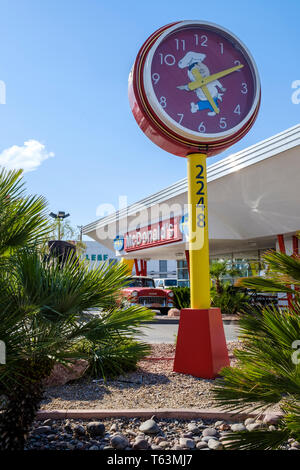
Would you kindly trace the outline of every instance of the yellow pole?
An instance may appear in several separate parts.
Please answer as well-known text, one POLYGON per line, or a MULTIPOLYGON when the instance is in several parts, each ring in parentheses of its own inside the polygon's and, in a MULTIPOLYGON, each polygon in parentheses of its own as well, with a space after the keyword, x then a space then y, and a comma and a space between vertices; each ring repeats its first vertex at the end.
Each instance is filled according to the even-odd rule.
POLYGON ((188 185, 189 241, 190 284, 191 300, 191 308, 196 309, 209 309, 211 304, 210 297, 209 251, 208 232, 207 190, 206 154, 195 153, 187 156, 188 162, 188 185))

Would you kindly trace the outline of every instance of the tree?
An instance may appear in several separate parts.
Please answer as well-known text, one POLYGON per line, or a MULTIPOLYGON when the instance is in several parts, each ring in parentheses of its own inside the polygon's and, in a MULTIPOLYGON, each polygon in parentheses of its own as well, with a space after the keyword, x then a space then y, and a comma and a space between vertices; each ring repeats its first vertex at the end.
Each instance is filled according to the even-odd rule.
POLYGON ((268 308, 255 307, 244 312, 239 321, 240 334, 244 347, 242 351, 235 351, 235 355, 238 360, 237 366, 233 368, 224 368, 221 372, 223 379, 215 386, 214 391, 216 402, 224 408, 239 411, 252 409, 262 411, 275 404, 280 406, 284 414, 278 429, 272 432, 264 429, 249 432, 231 433, 226 437, 228 448, 251 449, 277 449, 289 438, 300 440, 300 359, 295 348, 299 345, 300 331, 300 306, 299 291, 291 289, 291 285, 298 287, 300 283, 300 258, 270 251, 264 258, 269 267, 268 277, 262 278, 256 277, 243 279, 239 282, 242 286, 261 291, 274 292, 287 292, 295 294, 291 308, 278 309, 274 307, 268 308))
POLYGON ((218 294, 222 294, 223 290, 223 286, 222 279, 224 276, 235 277, 239 275, 240 275, 240 270, 236 268, 227 266, 229 265, 227 261, 213 261, 210 266, 210 274, 211 278, 215 281, 215 285, 216 291, 218 294))

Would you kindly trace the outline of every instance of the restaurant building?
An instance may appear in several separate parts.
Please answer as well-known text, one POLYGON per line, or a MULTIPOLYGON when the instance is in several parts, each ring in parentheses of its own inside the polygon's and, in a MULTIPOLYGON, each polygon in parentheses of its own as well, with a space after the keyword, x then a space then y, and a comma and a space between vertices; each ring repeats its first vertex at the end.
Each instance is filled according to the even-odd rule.
MULTIPOLYGON (((266 250, 275 249, 291 254, 298 253, 298 241, 297 234, 300 228, 300 125, 295 126, 208 166, 208 202, 210 259, 223 259, 240 268, 244 276, 255 275, 264 270, 262 255, 266 250)), ((84 226, 83 233, 115 253, 116 257, 128 260, 128 264, 133 266, 133 272, 140 274, 149 274, 149 260, 169 262, 171 267, 165 271, 176 273, 180 285, 188 285, 188 240, 187 217, 188 210, 187 195, 187 178, 183 179, 145 198, 138 202, 84 226)))

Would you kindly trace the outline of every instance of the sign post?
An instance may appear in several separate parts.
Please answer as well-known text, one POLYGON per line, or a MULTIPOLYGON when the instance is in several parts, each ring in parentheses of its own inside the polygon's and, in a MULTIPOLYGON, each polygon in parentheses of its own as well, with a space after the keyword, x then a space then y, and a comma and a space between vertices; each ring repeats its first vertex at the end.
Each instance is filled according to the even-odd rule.
POLYGON ((206 154, 195 154, 188 155, 188 194, 189 216, 189 232, 190 236, 189 240, 190 268, 190 286, 191 308, 210 308, 210 290, 209 257, 208 226, 207 193, 206 154))
POLYGON ((256 119, 260 105, 260 81, 256 65, 248 49, 233 33, 215 24, 202 21, 179 21, 165 26, 154 32, 141 47, 129 77, 129 101, 134 116, 142 131, 156 144, 172 154, 188 158, 188 201, 191 308, 181 310, 174 365, 175 371, 205 378, 215 378, 222 367, 229 365, 229 361, 221 313, 218 308, 211 308, 210 297, 207 186, 206 159, 219 153, 237 142, 250 130, 256 119))

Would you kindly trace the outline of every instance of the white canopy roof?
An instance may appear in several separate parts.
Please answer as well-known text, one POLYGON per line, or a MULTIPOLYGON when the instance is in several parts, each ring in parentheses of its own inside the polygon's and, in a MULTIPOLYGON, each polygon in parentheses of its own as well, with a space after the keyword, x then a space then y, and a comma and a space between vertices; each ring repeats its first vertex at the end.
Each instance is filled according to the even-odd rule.
MULTIPOLYGON (((235 154, 231 155, 208 167, 208 205, 210 250, 211 254, 223 253, 227 251, 236 251, 274 246, 277 234, 292 234, 300 230, 300 124, 235 154)), ((98 241, 108 248, 113 249, 113 240, 116 235, 126 234, 128 225, 130 230, 134 229, 137 225, 142 226, 169 217, 169 207, 172 206, 174 215, 184 214, 184 206, 187 202, 187 179, 185 178, 134 204, 83 227, 83 233, 98 241), (102 239, 103 232, 109 232, 109 238, 102 239)), ((184 250, 188 248, 185 242, 178 242, 128 253, 127 257, 134 258, 171 259, 184 257, 184 250)))

